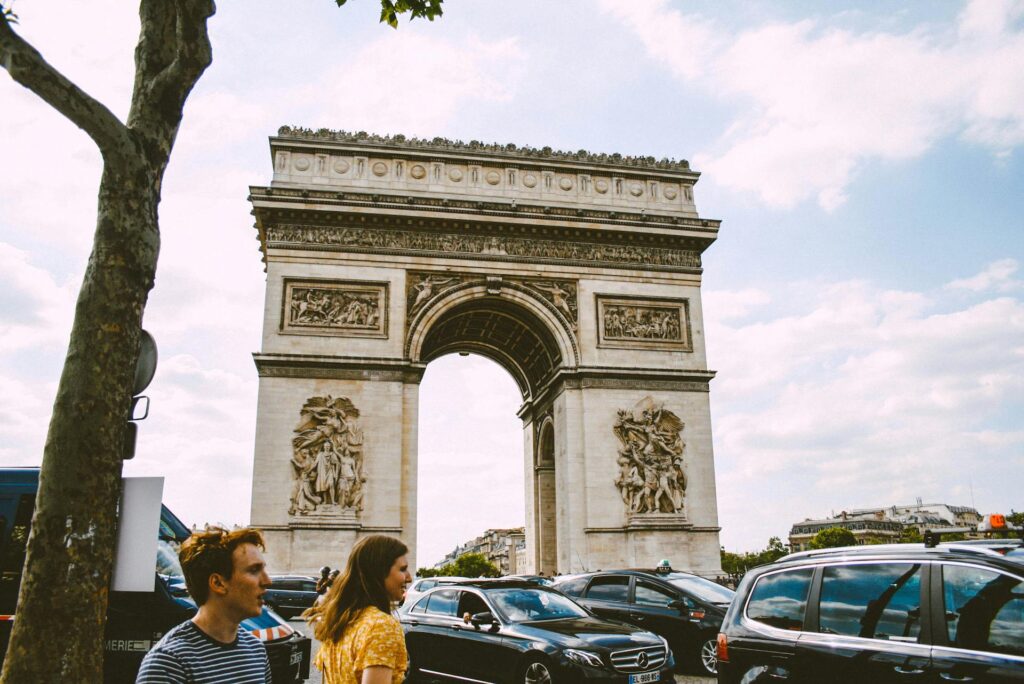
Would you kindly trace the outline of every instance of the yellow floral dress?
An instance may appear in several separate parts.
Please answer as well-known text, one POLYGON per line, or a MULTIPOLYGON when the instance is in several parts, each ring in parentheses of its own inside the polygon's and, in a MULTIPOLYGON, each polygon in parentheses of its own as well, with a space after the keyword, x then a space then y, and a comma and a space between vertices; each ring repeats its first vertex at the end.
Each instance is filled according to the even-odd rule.
POLYGON ((323 642, 314 661, 315 666, 323 672, 323 684, 360 684, 363 670, 374 665, 391 668, 393 684, 403 683, 408 665, 408 659, 403 631, 398 620, 374 607, 364 609, 354 621, 347 626, 340 642, 323 642))

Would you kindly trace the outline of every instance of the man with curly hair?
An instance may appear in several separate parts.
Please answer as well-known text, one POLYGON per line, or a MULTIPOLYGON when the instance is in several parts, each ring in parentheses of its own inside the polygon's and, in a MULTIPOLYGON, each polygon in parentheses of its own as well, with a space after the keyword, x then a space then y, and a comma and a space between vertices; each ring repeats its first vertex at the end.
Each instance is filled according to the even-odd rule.
POLYGON ((179 557, 189 593, 200 608, 194 617, 169 631, 144 658, 136 682, 144 684, 186 683, 191 684, 230 682, 241 684, 270 684, 271 672, 265 647, 257 638, 239 627, 242 620, 261 615, 264 594, 271 584, 262 554, 264 542, 260 531, 250 527, 233 531, 212 528, 194 534, 182 544, 179 557))

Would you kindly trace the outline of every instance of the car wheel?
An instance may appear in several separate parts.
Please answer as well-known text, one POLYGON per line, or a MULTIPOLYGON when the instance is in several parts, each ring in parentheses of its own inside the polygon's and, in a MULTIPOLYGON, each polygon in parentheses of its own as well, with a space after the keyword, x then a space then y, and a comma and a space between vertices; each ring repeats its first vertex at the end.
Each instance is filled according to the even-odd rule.
POLYGON ((718 661, 717 656, 717 641, 715 637, 702 641, 698 650, 696 659, 698 668, 701 673, 705 673, 711 675, 717 675, 718 670, 717 665, 718 661))
POLYGON ((544 662, 538 659, 532 659, 527 661, 522 670, 522 675, 518 680, 523 684, 552 684, 552 677, 548 665, 544 662))

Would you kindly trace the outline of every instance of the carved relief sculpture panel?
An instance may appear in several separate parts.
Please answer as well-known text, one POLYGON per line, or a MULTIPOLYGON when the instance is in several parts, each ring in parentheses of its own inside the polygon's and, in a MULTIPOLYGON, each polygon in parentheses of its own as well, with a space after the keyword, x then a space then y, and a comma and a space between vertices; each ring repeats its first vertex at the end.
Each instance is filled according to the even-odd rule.
POLYGON ((281 332, 295 334, 333 335, 363 337, 387 337, 387 283, 332 281, 313 281, 285 280, 281 332))
POLYGON ((614 481, 629 514, 663 513, 680 515, 683 511, 686 488, 684 461, 685 442, 681 439, 685 424, 675 414, 648 396, 642 400, 631 410, 619 410, 612 430, 621 444, 617 461, 620 470, 614 481))
POLYGON ((689 304, 687 299, 614 297, 597 294, 598 344, 603 347, 636 349, 641 348, 692 351, 689 320, 689 304))
MULTIPOLYGON (((407 313, 407 324, 427 303, 460 284, 472 282, 486 282, 486 277, 481 274, 474 274, 443 272, 408 272, 406 281, 407 313)), ((499 282, 526 288, 547 302, 550 308, 556 311, 564 318, 571 328, 575 329, 578 319, 577 286, 575 281, 567 280, 499 277, 499 282)))
POLYGON ((289 516, 319 515, 355 516, 363 509, 363 487, 366 480, 363 474, 363 435, 358 423, 359 411, 348 398, 327 396, 309 397, 301 411, 301 417, 292 441, 293 451, 291 460, 293 483, 289 516))

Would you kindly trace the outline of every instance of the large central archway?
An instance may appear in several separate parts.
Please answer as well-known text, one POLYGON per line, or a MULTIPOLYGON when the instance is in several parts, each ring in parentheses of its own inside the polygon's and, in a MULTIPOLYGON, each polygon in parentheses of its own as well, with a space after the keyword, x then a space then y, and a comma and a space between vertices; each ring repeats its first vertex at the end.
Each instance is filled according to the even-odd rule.
MULTIPOLYGON (((517 383, 525 406, 556 377, 558 370, 576 365, 575 351, 559 320, 546 309, 547 302, 529 291, 492 277, 490 283, 467 284, 434 301, 412 321, 409 337, 409 356, 412 361, 425 364, 449 353, 475 353, 494 361, 507 370, 517 383)), ((557 498, 554 467, 554 422, 548 417, 538 434, 539 441, 524 439, 526 472, 524 481, 527 506, 525 567, 549 575, 557 573, 557 498)))
POLYGON ((691 192, 698 175, 685 163, 468 144, 285 129, 271 141, 275 177, 271 185, 250 190, 268 277, 262 351, 254 356, 260 377, 252 520, 267 532, 269 558, 275 567, 307 572, 344 555, 357 538, 374 532, 416 537, 419 386, 426 364, 454 351, 480 354, 510 372, 521 392, 526 498, 527 570, 549 573, 649 564, 669 555, 677 566, 708 574, 719 572, 717 515, 706 366, 700 296, 701 253, 714 241, 719 223, 698 217, 691 192))

